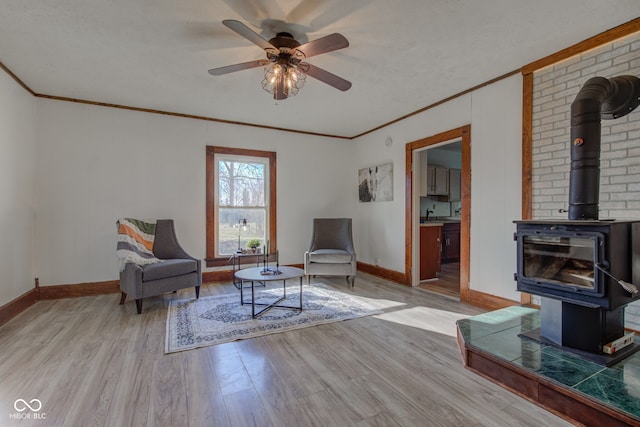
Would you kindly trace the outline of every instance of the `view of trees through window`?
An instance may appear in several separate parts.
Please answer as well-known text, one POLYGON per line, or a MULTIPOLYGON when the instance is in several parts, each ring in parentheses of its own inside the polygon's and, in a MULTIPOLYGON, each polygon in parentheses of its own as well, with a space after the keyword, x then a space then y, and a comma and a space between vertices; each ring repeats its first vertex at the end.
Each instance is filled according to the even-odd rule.
POLYGON ((267 163, 253 160, 241 161, 237 157, 232 159, 220 158, 217 163, 218 184, 217 188, 218 224, 218 255, 230 255, 238 249, 247 249, 248 240, 256 239, 260 241, 260 248, 266 244, 267 205, 266 200, 266 175, 267 163), (242 224, 246 218, 246 227, 242 224))

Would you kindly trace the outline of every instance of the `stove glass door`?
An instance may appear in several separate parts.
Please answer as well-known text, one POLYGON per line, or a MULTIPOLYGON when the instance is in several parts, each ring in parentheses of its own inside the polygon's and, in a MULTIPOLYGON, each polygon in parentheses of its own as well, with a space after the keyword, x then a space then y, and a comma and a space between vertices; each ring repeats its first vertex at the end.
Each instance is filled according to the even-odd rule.
POLYGON ((523 265, 523 275, 541 284, 567 286, 574 288, 586 290, 595 290, 596 285, 594 277, 594 263, 597 255, 596 250, 597 237, 593 236, 584 237, 549 235, 535 235, 522 235, 523 265))

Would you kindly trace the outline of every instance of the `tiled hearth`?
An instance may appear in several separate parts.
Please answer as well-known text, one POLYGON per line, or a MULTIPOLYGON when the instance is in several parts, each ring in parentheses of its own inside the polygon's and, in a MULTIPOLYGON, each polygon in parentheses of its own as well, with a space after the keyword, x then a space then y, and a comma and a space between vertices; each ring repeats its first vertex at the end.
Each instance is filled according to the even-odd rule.
POLYGON ((555 346, 543 344, 518 335, 540 327, 540 313, 537 309, 521 306, 515 306, 487 313, 458 321, 458 340, 465 364, 470 369, 564 417, 589 425, 640 425, 640 351, 608 368, 585 359, 555 346))

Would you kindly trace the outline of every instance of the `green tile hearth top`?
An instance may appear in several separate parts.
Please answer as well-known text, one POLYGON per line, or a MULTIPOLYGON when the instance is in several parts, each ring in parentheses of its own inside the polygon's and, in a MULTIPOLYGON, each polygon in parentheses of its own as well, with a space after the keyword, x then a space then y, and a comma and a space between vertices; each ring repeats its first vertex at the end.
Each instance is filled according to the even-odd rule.
POLYGON ((596 400, 616 410, 625 412, 640 419, 640 351, 608 368, 592 362, 556 346, 544 344, 518 335, 540 327, 540 313, 538 309, 521 306, 515 306, 486 313, 458 321, 458 330, 467 347, 480 350, 546 379, 596 400))

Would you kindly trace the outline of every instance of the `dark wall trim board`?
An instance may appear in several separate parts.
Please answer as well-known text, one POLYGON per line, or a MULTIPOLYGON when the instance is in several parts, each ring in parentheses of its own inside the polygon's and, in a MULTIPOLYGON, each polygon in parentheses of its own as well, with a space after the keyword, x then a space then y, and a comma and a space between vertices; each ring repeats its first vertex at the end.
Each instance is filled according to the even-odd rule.
POLYGON ((0 307, 0 325, 4 324, 25 310, 33 305, 37 300, 37 290, 38 289, 34 288, 15 299, 0 307))
POLYGON ((406 275, 397 271, 388 269, 374 265, 361 262, 357 262, 357 270, 398 283, 405 285, 407 285, 406 275))
POLYGON ((465 303, 491 311, 513 306, 520 303, 501 297, 470 289, 461 289, 461 301, 465 303))
POLYGON ((120 292, 119 285, 119 280, 114 280, 112 281, 94 282, 74 284, 47 286, 42 286, 38 288, 38 300, 48 300, 89 296, 116 293, 120 292))
MULTIPOLYGON (((17 298, 0 307, 0 326, 41 300, 50 300, 120 293, 119 280, 108 281, 46 286, 40 286, 36 280, 36 287, 17 298)), ((483 308, 491 310, 502 308, 516 304, 516 302, 475 291, 467 291, 471 293, 464 302, 483 308)), ((358 271, 359 271, 407 286, 406 276, 400 272, 361 262, 357 262, 358 271)), ((217 270, 219 271, 202 272, 203 284, 219 282, 230 282, 233 278, 233 270, 217 270)), ((300 268, 304 268, 304 264, 290 264, 289 266, 300 268)))

